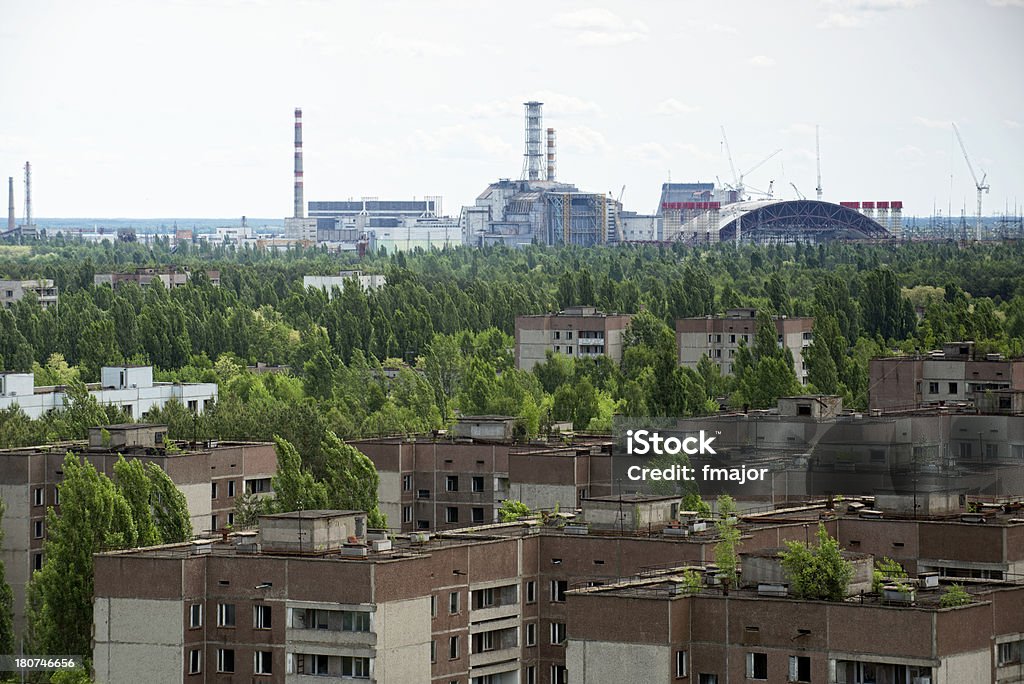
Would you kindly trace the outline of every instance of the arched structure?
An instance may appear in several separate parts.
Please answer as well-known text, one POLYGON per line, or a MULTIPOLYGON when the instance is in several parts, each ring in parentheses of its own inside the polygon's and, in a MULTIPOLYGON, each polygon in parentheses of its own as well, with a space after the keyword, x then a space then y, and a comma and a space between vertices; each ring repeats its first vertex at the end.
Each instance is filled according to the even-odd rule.
POLYGON ((816 242, 837 239, 889 239, 893 235, 881 224, 859 211, 834 203, 804 199, 800 200, 764 200, 743 202, 726 205, 721 209, 718 237, 720 241, 734 241, 738 230, 741 241, 764 242, 816 242))

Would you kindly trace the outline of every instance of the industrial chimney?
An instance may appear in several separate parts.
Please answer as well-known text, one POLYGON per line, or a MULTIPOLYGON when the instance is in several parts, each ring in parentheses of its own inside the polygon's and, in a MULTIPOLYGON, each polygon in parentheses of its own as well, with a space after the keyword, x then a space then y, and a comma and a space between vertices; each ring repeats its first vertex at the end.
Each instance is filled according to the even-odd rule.
POLYGON ((295 119, 294 130, 294 207, 293 217, 297 218, 304 218, 303 179, 302 148, 302 112, 301 108, 296 108, 294 112, 295 119))
POLYGON ((25 227, 27 228, 32 226, 31 202, 31 172, 30 163, 26 160, 25 167, 25 227))
POLYGON ((9 196, 8 219, 7 227, 8 231, 12 231, 16 228, 15 215, 13 181, 13 177, 9 177, 9 196))
POLYGON ((535 101, 525 102, 525 144, 524 163, 522 179, 536 181, 541 179, 542 157, 542 103, 535 101))
POLYGON ((547 181, 554 182, 556 179, 556 134, 554 128, 547 128, 547 172, 546 177, 547 181))

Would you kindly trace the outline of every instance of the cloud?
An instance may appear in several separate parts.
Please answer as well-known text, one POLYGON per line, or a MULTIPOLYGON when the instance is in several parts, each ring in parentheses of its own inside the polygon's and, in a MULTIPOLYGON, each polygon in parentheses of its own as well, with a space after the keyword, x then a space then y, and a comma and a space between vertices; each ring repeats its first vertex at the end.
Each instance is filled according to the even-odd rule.
POLYGON ((673 115, 693 113, 700 110, 698 107, 684 103, 674 98, 668 98, 660 103, 655 109, 655 113, 662 115, 673 115))
POLYGON ((858 28, 864 25, 864 19, 860 16, 838 12, 834 12, 829 14, 826 18, 817 24, 817 28, 822 29, 843 29, 858 28))
POLYGON ((422 57, 458 57, 463 55, 463 51, 457 46, 450 44, 430 41, 404 36, 399 36, 387 31, 376 36, 373 42, 374 47, 382 51, 395 53, 407 57, 417 58, 422 57))
POLYGON ((477 157, 481 151, 489 158, 504 159, 516 156, 518 148, 502 137, 485 130, 476 124, 459 124, 430 130, 418 129, 408 136, 407 141, 411 148, 436 155, 450 157, 477 157))
POLYGON ((776 59, 763 55, 752 56, 747 62, 752 66, 760 68, 766 68, 774 66, 776 65, 776 59))
POLYGON ((897 158, 905 160, 918 160, 923 158, 927 155, 920 147, 908 144, 898 148, 894 152, 894 154, 897 158))
POLYGON ((793 135, 799 137, 814 135, 815 131, 815 126, 804 122, 794 122, 781 131, 782 133, 788 135, 793 135))
POLYGON ((661 144, 656 142, 645 142, 631 145, 625 150, 624 155, 629 161, 646 162, 659 162, 671 159, 672 153, 661 144))
POLYGON ((439 104, 433 107, 433 111, 444 114, 454 115, 462 118, 477 119, 492 119, 514 117, 519 116, 522 111, 522 105, 512 100, 496 100, 494 101, 473 103, 463 107, 446 104, 439 104))
POLYGON ((921 116, 916 116, 914 120, 916 124, 929 128, 942 129, 949 128, 952 122, 948 121, 936 120, 921 116))
POLYGON ((697 146, 691 143, 676 143, 675 148, 686 155, 703 161, 718 161, 718 156, 706 152, 697 146))
POLYGON ((1014 8, 1024 8, 1024 0, 988 0, 988 4, 994 7, 1001 8, 1013 7, 1014 8))
POLYGON ((556 14, 549 23, 552 27, 576 33, 574 43, 579 46, 590 46, 599 47, 619 45, 632 42, 646 40, 649 34, 649 28, 643 21, 637 20, 628 21, 608 9, 595 7, 556 14))
POLYGON ((1006 128, 1017 129, 1021 127, 1021 123, 1015 120, 1007 119, 1003 119, 1003 123, 1006 128))
POLYGON ((608 150, 608 144, 604 135, 599 131, 588 126, 577 126, 563 127, 558 130, 558 138, 559 152, 563 150, 584 153, 592 153, 608 150))
POLYGON ((544 115, 569 116, 581 115, 594 116, 603 116, 603 110, 596 102, 554 91, 544 90, 534 92, 528 99, 544 102, 544 115))

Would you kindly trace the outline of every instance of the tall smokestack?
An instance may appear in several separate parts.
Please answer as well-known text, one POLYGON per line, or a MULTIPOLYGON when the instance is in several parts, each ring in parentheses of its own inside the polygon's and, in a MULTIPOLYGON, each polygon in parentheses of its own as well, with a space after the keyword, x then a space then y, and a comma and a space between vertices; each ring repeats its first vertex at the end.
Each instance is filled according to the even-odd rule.
POLYGON ((294 143, 294 209, 293 216, 296 218, 304 218, 304 210, 303 175, 302 150, 302 112, 301 108, 296 108, 294 112, 295 120, 294 128, 295 132, 294 143))
POLYGON ((31 174, 30 163, 26 160, 25 167, 25 226, 28 227, 32 226, 31 201, 31 174))
POLYGON ((547 171, 546 180, 553 182, 556 180, 556 134, 554 128, 547 128, 547 171))
POLYGON ((525 103, 525 144, 524 163, 522 180, 541 180, 542 157, 542 102, 531 101, 525 103))
POLYGON ((9 177, 9 197, 8 218, 7 229, 12 232, 16 227, 14 198, 13 177, 9 177))

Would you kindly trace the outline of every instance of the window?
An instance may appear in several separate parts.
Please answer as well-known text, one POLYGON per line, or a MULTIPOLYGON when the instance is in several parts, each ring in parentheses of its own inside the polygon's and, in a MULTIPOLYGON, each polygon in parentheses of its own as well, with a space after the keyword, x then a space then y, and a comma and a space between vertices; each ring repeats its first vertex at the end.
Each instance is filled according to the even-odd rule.
POLYGON ((551 590, 551 602, 565 602, 565 593, 567 589, 567 580, 552 580, 550 584, 551 590))
POLYGON ((702 673, 698 675, 698 684, 718 684, 718 679, 717 675, 713 674, 708 674, 702 673))
POLYGON ((417 498, 422 499, 430 499, 430 489, 418 489, 417 492, 417 498))
POLYGON ((228 497, 234 497, 236 493, 236 480, 228 480, 228 497))
POLYGON ((217 649, 217 672, 226 673, 232 673, 235 671, 234 658, 234 649, 217 649))
POLYGON ((190 618, 189 622, 190 628, 197 628, 202 626, 202 604, 192 604, 190 607, 190 618))
POLYGON ((528 581, 526 584, 526 603, 534 603, 536 600, 536 581, 528 581))
POLYGON ((403 475, 402 483, 403 481, 403 491, 411 491, 413 487, 413 476, 410 474, 403 475))
POLYGON ((472 492, 484 492, 484 477, 480 476, 472 476, 472 492))
POLYGON ((431 594, 430 601, 431 617, 437 617, 437 601, 436 596, 432 595, 431 594))
POLYGON ((1019 663, 1021 660, 1021 641, 1013 641, 1004 643, 998 644, 997 660, 1000 667, 1009 664, 1019 663))
POLYGON ((43 553, 34 553, 33 556, 33 570, 41 570, 43 563, 43 553))
POLYGON ((716 334, 715 337, 715 342, 717 343, 721 343, 722 339, 722 335, 720 334, 716 334))
POLYGON ((189 652, 189 674, 196 674, 201 673, 202 652, 198 649, 194 649, 189 652))
POLYGON ((558 340, 559 338, 560 340, 560 331, 554 331, 554 339, 558 340))
POLYGON ((426 530, 430 529, 430 525, 429 520, 417 520, 417 529, 422 530, 426 530))
POLYGON ((436 663, 436 640, 432 640, 430 646, 430 663, 436 663))
POLYGON ((961 442, 959 445, 959 453, 961 459, 970 459, 972 456, 972 444, 969 442, 961 442))
POLYGON ((929 382, 929 394, 938 394, 939 390, 939 382, 929 382))
POLYGON ((228 525, 233 527, 234 525, 234 512, 229 512, 228 515, 228 525))
POLYGON ((260 604, 254 606, 254 627, 257 629, 271 629, 272 625, 272 607, 268 605, 258 605, 260 604))
POLYGON ((460 607, 460 596, 459 592, 451 592, 449 599, 449 614, 458 614, 460 607))
POLYGON ((492 651, 495 649, 495 631, 489 631, 474 635, 475 643, 475 653, 485 652, 492 651))
POLYGON ((747 679, 767 680, 767 653, 747 653, 746 672, 747 679))
POLYGON ((473 507, 472 510, 472 522, 478 523, 484 522, 484 509, 480 507, 473 507))
POLYGON ((475 600, 475 609, 481 609, 495 606, 494 605, 494 588, 486 588, 484 589, 473 592, 475 600))
POLYGON ((731 344, 735 344, 736 342, 736 335, 734 334, 730 334, 729 337, 729 343, 731 344))
POLYGON ((676 653, 675 676, 679 678, 688 676, 688 653, 685 651, 679 651, 676 653))
POLYGON ((884 463, 886 459, 885 456, 885 449, 869 449, 869 457, 871 462, 884 463))
POLYGON ((325 675, 329 674, 329 658, 327 655, 317 654, 313 654, 309 656, 311 663, 311 669, 310 674, 319 675, 325 675))
POLYGON ((33 490, 33 500, 34 506, 43 506, 45 503, 45 491, 43 487, 38 487, 33 490))
POLYGON ((457 523, 459 520, 458 507, 446 507, 446 523, 457 523))
POLYGON ((453 492, 457 492, 459 489, 458 483, 459 479, 458 476, 448 475, 450 476, 446 476, 446 491, 453 492))
POLYGON ((571 331, 567 331, 566 335, 566 339, 569 340, 573 339, 573 332, 571 331))
POLYGON ((60 487, 56 486, 54 489, 54 505, 59 507, 60 503, 60 487))
POLYGON ((359 657, 341 656, 341 675, 344 676, 360 678, 368 678, 370 674, 369 658, 365 657, 359 657))
POLYGON ((560 645, 564 643, 566 638, 566 627, 565 623, 552 622, 551 625, 550 643, 553 645, 560 645))
POLYGON ((449 659, 453 660, 459 657, 459 636, 450 636, 449 639, 449 659))
POLYGON ((33 522, 33 537, 36 539, 41 539, 44 534, 44 523, 41 519, 33 522))
POLYGON ((525 626, 525 645, 529 647, 536 645, 536 623, 527 623, 525 626))
POLYGON ((250 493, 263 493, 271 491, 271 482, 270 478, 260 478, 247 481, 245 484, 246 490, 250 493))
POLYGON ((218 482, 211 482, 211 498, 215 500, 218 496, 218 482))
POLYGON ((365 632, 370 632, 370 613, 365 611, 342 611, 342 631, 365 632))
POLYGON ((273 673, 272 658, 272 652, 268 651, 256 651, 254 654, 254 674, 261 675, 269 675, 273 673))
POLYGON ((198 413, 198 400, 188 400, 187 405, 188 410, 192 413, 198 413))
POLYGON ((235 604, 218 604, 217 617, 217 627, 235 627, 235 604))
POLYGON ((573 353, 573 348, 571 345, 567 347, 567 355, 572 355, 573 353))
POLYGON ((412 506, 404 506, 402 510, 402 523, 411 523, 413 518, 413 510, 412 506))
POLYGON ((551 680, 552 684, 567 684, 568 680, 568 675, 566 666, 562 665, 551 665, 551 680))
POLYGON ((211 518, 211 530, 215 530, 214 531, 218 529, 218 516, 216 515, 212 515, 211 518))
POLYGON ((536 667, 531 665, 526 668, 526 684, 536 684, 536 667))
POLYGON ((958 383, 954 382, 950 382, 948 385, 949 390, 949 394, 954 395, 958 393, 958 383))
POLYGON ((811 669, 809 656, 789 656, 789 682, 810 682, 811 678, 810 671, 811 669))
POLYGON ((994 460, 998 459, 998 443, 985 443, 985 459, 990 460, 994 460))

